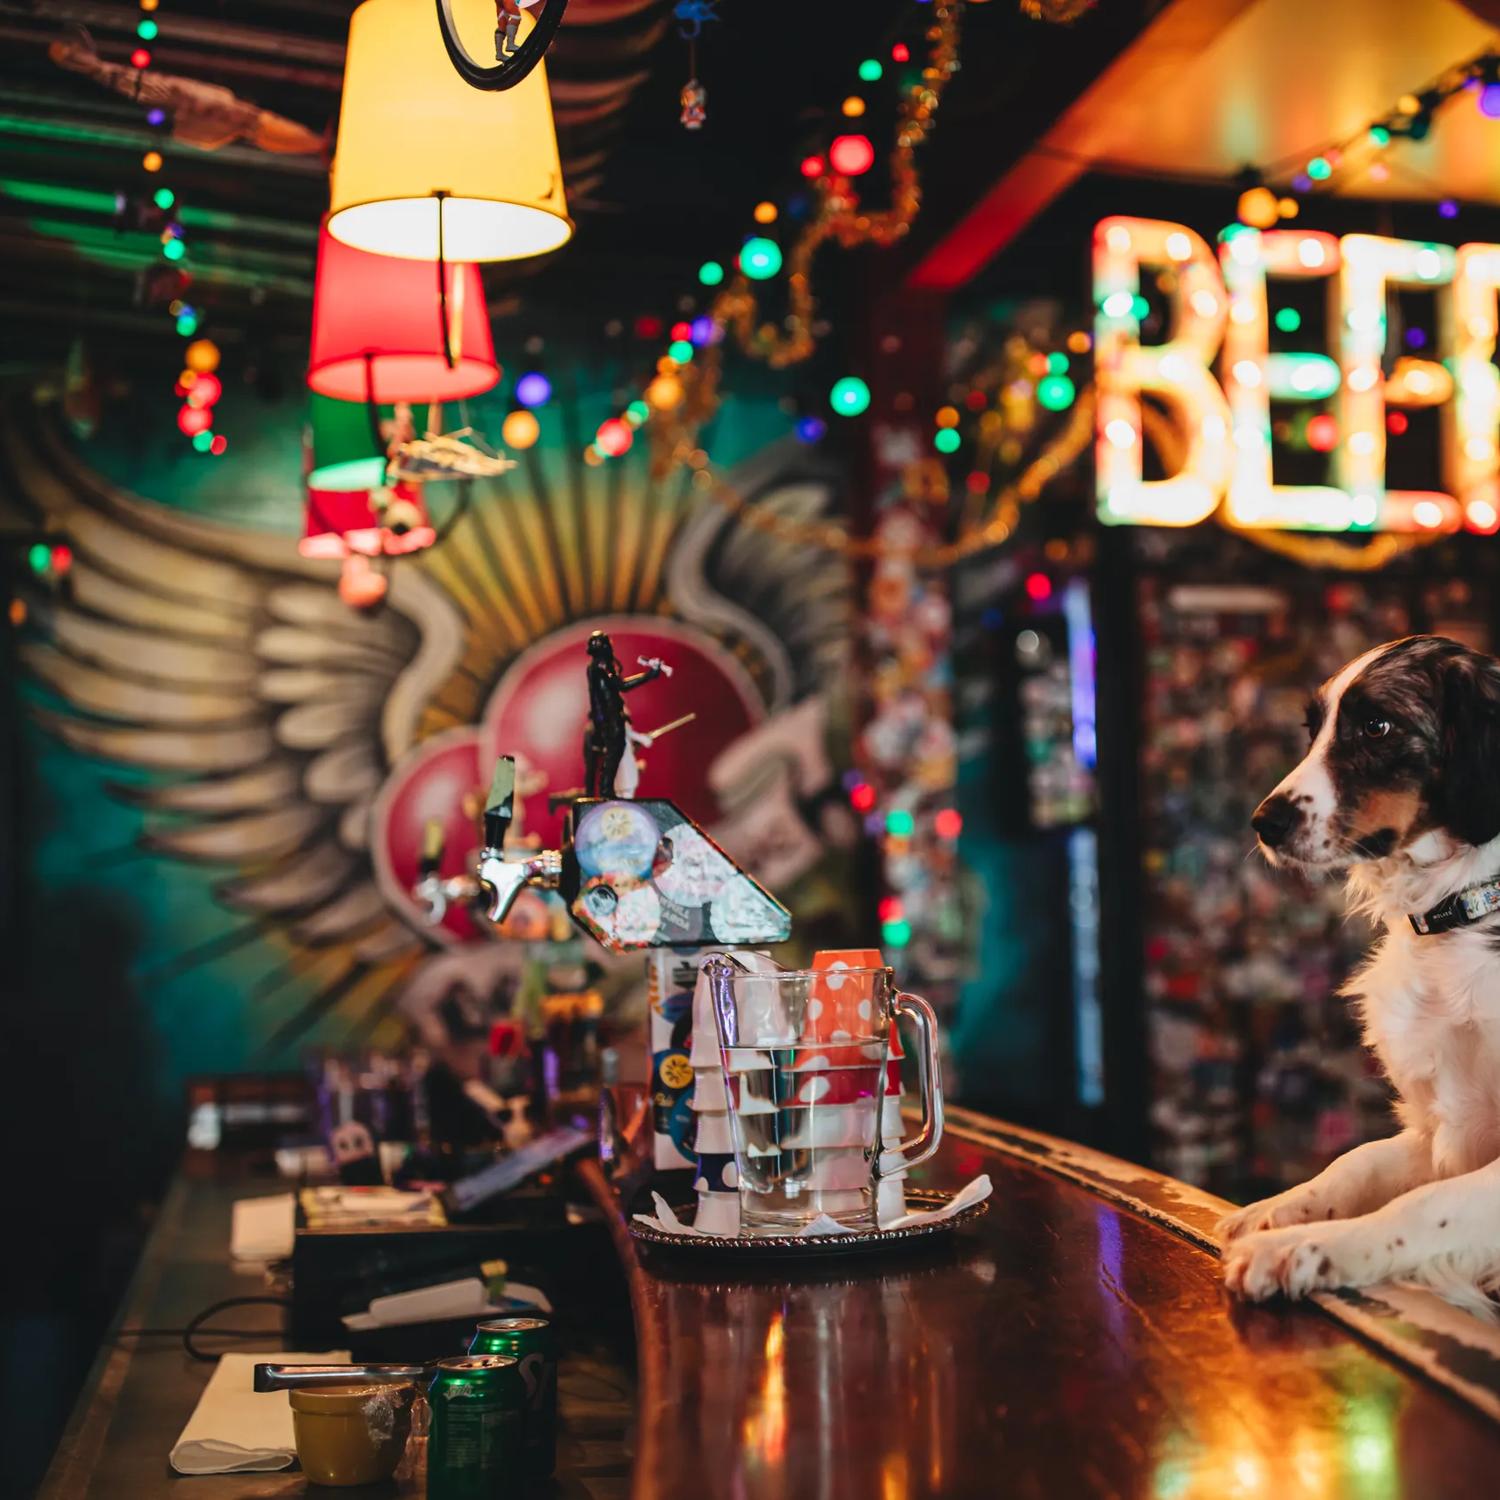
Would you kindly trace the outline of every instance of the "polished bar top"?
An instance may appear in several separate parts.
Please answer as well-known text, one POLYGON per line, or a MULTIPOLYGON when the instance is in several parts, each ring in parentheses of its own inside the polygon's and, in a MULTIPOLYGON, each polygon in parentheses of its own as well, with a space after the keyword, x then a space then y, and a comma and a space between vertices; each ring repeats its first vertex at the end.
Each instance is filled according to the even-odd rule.
POLYGON ((925 1496, 1002 1496, 1009 1500, 1345 1497, 1424 1500, 1489 1494, 1500 1466, 1500 1426, 1389 1359, 1315 1307, 1239 1307, 1221 1291, 1217 1257, 1195 1241, 1221 1205, 1164 1178, 972 1118, 955 1122, 923 1184, 955 1189, 982 1170, 996 1183, 989 1215, 959 1233, 947 1251, 817 1267, 721 1267, 635 1245, 616 1211, 616 1242, 628 1267, 638 1343, 638 1424, 632 1500, 752 1500, 780 1496, 867 1500, 925 1496))
MULTIPOLYGON (((1483 1355, 1449 1332, 1413 1346, 1432 1371, 1418 1374, 1318 1307, 1240 1307, 1226 1300, 1204 1234, 1219 1206, 1180 1183, 957 1111, 924 1184, 952 1188, 985 1171, 996 1184, 990 1212, 940 1248, 818 1264, 725 1267, 638 1248, 596 1164, 580 1169, 609 1222, 625 1283, 598 1228, 580 1231, 586 1274, 569 1322, 578 1331, 621 1322, 627 1286, 635 1327, 635 1422, 629 1371, 607 1348, 565 1347, 560 1474, 549 1495, 574 1500, 902 1500, 924 1496, 1193 1500, 1433 1500, 1489 1494, 1500 1466, 1500 1425, 1437 1381, 1494 1381, 1483 1355)), ((165 1458, 208 1376, 173 1341, 122 1341, 105 1347, 41 1492, 43 1500, 243 1500, 305 1493, 299 1472, 175 1479, 165 1458)), ((226 1265, 230 1202, 270 1188, 180 1179, 163 1209, 120 1321, 127 1326, 173 1327, 216 1298, 256 1289, 226 1265)), ((1379 1332, 1367 1301, 1331 1309, 1379 1332)), ((371 1494, 420 1496, 420 1474, 371 1494)), ((259 1311, 235 1311, 239 1327, 259 1311)))

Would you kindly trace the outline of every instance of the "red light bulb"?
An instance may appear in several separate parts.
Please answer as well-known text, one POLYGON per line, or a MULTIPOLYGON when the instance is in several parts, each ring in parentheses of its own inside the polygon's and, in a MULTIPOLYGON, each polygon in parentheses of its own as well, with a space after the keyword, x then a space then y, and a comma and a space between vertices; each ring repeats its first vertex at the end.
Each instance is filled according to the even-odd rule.
POLYGON ((195 407, 207 408, 212 407, 222 394, 222 384, 218 377, 210 372, 199 375, 187 393, 188 403, 195 407))
POLYGON ((830 147, 829 160, 834 170, 842 175, 851 177, 861 175, 870 170, 874 163, 875 157, 874 147, 869 138, 863 135, 844 135, 835 138, 830 147))
POLYGON ((189 437, 209 429, 212 423, 212 415, 207 409, 187 404, 180 408, 177 419, 177 423, 181 432, 189 437))
POLYGON ((801 174, 807 179, 814 179, 822 175, 825 169, 825 163, 823 157, 816 155, 810 155, 803 159, 800 165, 801 174))
POLYGON ((1324 413, 1312 418, 1307 424, 1306 437, 1309 447, 1318 452, 1331 452, 1338 440, 1337 424, 1331 415, 1324 413))
POLYGON ((618 419, 611 418, 601 424, 597 431, 595 442, 599 449, 610 457, 621 456, 628 451, 633 442, 633 434, 628 424, 618 419))

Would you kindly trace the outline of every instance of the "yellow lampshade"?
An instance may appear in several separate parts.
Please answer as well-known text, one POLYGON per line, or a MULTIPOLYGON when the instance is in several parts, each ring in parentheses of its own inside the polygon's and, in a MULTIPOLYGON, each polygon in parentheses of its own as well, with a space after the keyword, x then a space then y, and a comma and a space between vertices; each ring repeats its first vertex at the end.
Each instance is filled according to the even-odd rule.
MULTIPOLYGON (((435 260, 439 252, 439 212, 443 257, 452 261, 500 261, 535 256, 557 248, 572 236, 544 63, 509 90, 488 92, 473 88, 459 76, 446 54, 434 6, 417 0, 363 0, 351 18, 337 147, 331 174, 330 233, 339 240, 361 250, 398 257, 435 260)), ((495 0, 453 0, 452 12, 469 55, 480 59, 494 52, 495 0)), ((523 37, 531 18, 523 12, 523 37)))

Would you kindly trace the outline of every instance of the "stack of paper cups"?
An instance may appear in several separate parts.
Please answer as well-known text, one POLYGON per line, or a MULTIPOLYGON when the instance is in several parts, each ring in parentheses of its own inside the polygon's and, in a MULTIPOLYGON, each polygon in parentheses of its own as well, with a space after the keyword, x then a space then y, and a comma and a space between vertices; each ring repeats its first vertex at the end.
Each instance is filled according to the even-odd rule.
POLYGON ((697 1169, 694 1181, 699 1204, 693 1226, 705 1233, 738 1235, 740 1226, 738 1180, 724 1079, 708 979, 700 967, 694 991, 690 1058, 694 1074, 693 1108, 696 1124, 697 1169))
MULTIPOLYGON (((883 1146, 893 1148, 903 1140, 901 1064, 904 1054, 897 1022, 891 1023, 885 1093, 882 1103, 881 1136, 883 1146)), ((904 1157, 894 1149, 882 1150, 877 1197, 877 1220, 883 1226, 906 1213, 904 1185, 907 1174, 904 1157)))
MULTIPOLYGON (((823 976, 814 982, 805 1031, 806 1038, 829 1043, 827 1050, 805 1054, 799 1063, 812 1074, 804 1088, 818 1092, 806 1102, 819 1104, 809 1129, 810 1144, 823 1148, 816 1165, 818 1209, 833 1214, 858 1210, 869 1170, 862 1148, 872 1139, 870 1110, 880 1111, 879 1138, 884 1145, 901 1139, 900 1040, 893 1023, 881 1098, 871 1099, 842 1098, 858 1075, 843 1071, 869 1062, 862 1047, 848 1045, 856 1037, 871 1034, 875 987, 873 977, 846 971, 881 969, 884 961, 879 949, 822 950, 814 956, 812 968, 823 976)), ((876 1208, 880 1223, 899 1216, 905 1211, 902 1160, 893 1150, 881 1154, 876 1208)))

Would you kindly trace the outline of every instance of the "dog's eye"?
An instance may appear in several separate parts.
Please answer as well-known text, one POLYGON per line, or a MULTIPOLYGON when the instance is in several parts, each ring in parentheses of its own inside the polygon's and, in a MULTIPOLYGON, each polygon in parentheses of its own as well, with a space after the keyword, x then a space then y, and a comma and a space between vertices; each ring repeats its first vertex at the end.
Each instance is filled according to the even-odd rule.
POLYGON ((1390 732, 1392 728, 1391 721, 1383 717, 1373 716, 1365 721, 1363 728, 1364 735, 1368 738, 1377 740, 1385 738, 1390 732))

